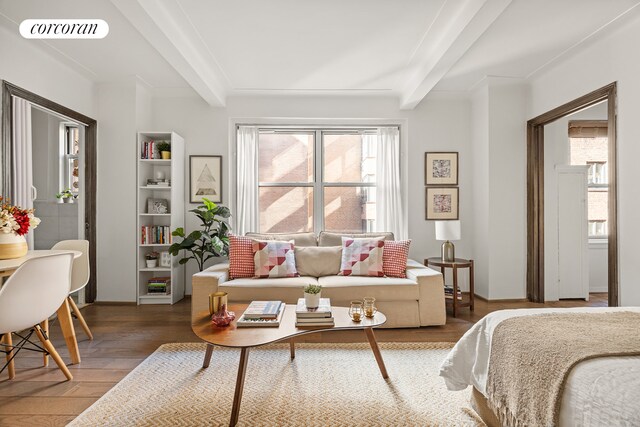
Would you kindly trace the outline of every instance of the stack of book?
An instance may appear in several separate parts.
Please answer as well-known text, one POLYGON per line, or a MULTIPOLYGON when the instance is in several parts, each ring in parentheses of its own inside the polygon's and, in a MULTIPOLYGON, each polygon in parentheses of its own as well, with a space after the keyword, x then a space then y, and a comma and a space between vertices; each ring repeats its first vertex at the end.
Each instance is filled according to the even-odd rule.
POLYGON ((147 186, 149 186, 170 187, 171 181, 168 179, 157 179, 149 178, 151 179, 147 179, 147 186))
POLYGON ((296 327, 332 326, 335 324, 332 315, 330 300, 329 298, 320 298, 320 302, 318 308, 307 308, 305 302, 305 298, 299 298, 296 308, 296 327))
MULTIPOLYGON (((445 298, 449 299, 453 299, 453 288, 451 287, 446 287, 444 288, 445 292, 445 298)), ((462 294, 460 290, 458 290, 457 294, 457 298, 458 300, 462 300, 462 294)))
POLYGON ((278 327, 280 323, 286 305, 281 301, 252 301, 251 303, 236 323, 238 327, 278 327))
POLYGON ((170 294, 171 277, 155 277, 148 280, 147 286, 147 290, 148 294, 165 295, 170 294))

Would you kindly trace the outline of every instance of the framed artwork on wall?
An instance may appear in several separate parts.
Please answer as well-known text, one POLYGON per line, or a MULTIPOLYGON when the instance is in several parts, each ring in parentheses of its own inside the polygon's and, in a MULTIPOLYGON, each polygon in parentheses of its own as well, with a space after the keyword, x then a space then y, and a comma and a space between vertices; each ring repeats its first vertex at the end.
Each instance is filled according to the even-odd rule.
POLYGON ((213 202, 218 203, 222 203, 222 156, 218 155, 211 156, 199 155, 190 155, 189 181, 190 203, 201 203, 203 198, 207 198, 213 202))
POLYGON ((426 199, 425 203, 426 209, 426 220, 455 220, 459 219, 459 189, 456 187, 426 187, 426 199))
POLYGON ((458 185, 458 152, 425 152, 425 185, 458 185))

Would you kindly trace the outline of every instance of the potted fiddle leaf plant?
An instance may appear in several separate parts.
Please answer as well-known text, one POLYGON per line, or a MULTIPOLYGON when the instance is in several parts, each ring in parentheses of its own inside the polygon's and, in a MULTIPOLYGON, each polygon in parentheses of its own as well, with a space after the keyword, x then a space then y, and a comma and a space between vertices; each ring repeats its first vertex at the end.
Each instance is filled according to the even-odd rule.
POLYGON ((166 160, 171 159, 171 144, 165 141, 161 141, 157 143, 157 147, 158 151, 161 155, 162 159, 166 160))
POLYGON ((205 262, 211 258, 227 256, 229 249, 229 239, 228 234, 231 229, 227 221, 231 214, 229 208, 213 202, 206 198, 203 198, 203 204, 189 211, 196 215, 201 223, 200 229, 192 231, 188 236, 182 227, 178 228, 172 232, 172 236, 182 241, 174 243, 169 247, 169 252, 174 256, 178 256, 182 250, 187 254, 178 262, 181 264, 185 264, 192 259, 196 261, 199 271, 203 271, 205 262))

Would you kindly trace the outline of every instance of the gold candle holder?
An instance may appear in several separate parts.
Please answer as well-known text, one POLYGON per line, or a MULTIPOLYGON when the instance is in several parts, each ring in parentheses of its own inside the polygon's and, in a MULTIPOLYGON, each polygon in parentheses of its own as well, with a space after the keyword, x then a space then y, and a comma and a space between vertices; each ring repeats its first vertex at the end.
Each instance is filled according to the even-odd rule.
POLYGON ((210 316, 220 311, 223 306, 227 306, 228 302, 228 294, 225 292, 216 292, 209 295, 209 310, 210 316))
POLYGON ((369 318, 373 318, 377 312, 377 308, 375 306, 375 298, 371 297, 365 297, 363 306, 364 312, 365 317, 369 318))
POLYGON ((349 310, 349 315, 354 322, 360 322, 362 319, 364 313, 362 303, 363 302, 355 300, 357 301, 351 301, 350 307, 349 310))

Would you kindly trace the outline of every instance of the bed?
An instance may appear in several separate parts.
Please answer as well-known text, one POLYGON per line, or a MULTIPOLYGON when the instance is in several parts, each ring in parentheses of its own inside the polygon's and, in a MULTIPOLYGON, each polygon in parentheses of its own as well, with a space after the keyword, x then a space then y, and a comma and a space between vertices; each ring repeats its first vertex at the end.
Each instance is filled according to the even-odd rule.
MULTIPOLYGON (((560 399, 559 415, 555 418, 560 426, 607 426, 640 425, 640 363, 640 356, 620 356, 600 357, 580 362, 569 371, 560 399)), ((448 389, 453 391, 464 390, 469 386, 473 387, 471 401, 473 407, 488 426, 499 425, 495 411, 491 410, 487 404, 487 380, 489 371, 492 339, 497 326, 506 320, 519 317, 555 313, 610 313, 622 311, 640 313, 640 307, 598 308, 583 308, 553 309, 522 309, 497 311, 486 316, 478 322, 458 341, 441 366, 440 374, 443 378, 448 389)))

